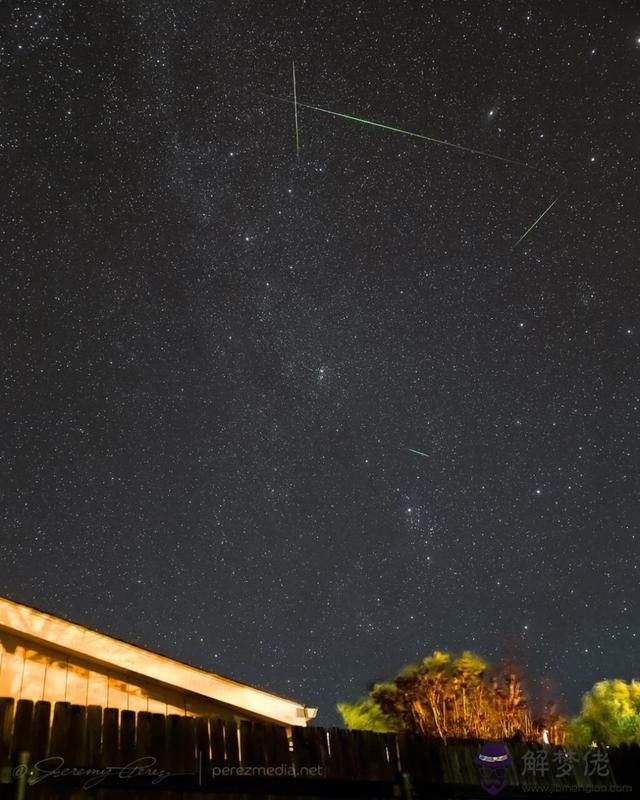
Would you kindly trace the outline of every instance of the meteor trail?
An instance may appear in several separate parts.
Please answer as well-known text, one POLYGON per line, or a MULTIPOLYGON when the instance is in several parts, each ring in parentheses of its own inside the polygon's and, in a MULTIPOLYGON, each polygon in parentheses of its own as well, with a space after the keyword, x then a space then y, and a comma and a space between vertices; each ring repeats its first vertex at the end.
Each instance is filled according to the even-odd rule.
POLYGON ((293 90, 294 117, 295 123, 295 134, 296 154, 299 158, 299 138, 298 117, 297 106, 296 81, 295 64, 296 63, 292 62, 293 90))
MULTIPOLYGON (((464 146, 424 135, 419 133, 409 131, 359 117, 330 110, 297 101, 294 97, 294 104, 297 119, 297 107, 302 107, 320 112, 344 119, 402 134, 451 148, 490 158, 515 165, 531 168, 528 164, 522 162, 464 146)), ((285 98, 282 98, 266 95, 272 99, 280 100, 284 102, 293 102, 285 98)))
POLYGON ((519 243, 525 239, 526 237, 533 229, 551 209, 560 198, 560 195, 551 202, 551 203, 525 232, 514 244, 511 249, 515 249, 519 243))
POLYGON ((425 453, 411 448, 407 448, 408 451, 415 454, 425 457, 429 458, 429 455, 425 453))

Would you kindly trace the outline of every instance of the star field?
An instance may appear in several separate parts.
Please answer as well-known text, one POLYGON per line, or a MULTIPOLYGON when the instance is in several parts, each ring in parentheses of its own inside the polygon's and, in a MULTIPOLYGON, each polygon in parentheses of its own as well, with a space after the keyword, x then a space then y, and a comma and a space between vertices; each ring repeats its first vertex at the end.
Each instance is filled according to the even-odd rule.
POLYGON ((336 704, 435 649, 474 649, 489 659, 516 658, 531 677, 573 712, 583 691, 604 677, 637 678, 639 594, 640 279, 638 272, 640 18, 631 2, 208 2, 23 0, 0 8, 5 109, 0 126, 5 201, 1 219, 2 371, 0 594, 320 708, 319 723, 334 723, 336 704), (525 168, 299 108, 300 154, 296 157, 291 104, 291 60, 295 61, 299 100, 526 163, 525 168), (556 197, 560 200, 517 246, 513 245, 556 197))

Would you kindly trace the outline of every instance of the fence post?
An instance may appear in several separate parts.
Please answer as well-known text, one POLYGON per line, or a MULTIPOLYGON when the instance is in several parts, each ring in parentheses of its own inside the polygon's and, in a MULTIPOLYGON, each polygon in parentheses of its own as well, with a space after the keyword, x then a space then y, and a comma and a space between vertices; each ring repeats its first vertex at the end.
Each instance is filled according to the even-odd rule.
POLYGON ((411 778, 411 776, 408 772, 404 771, 401 773, 402 789, 402 795, 405 800, 414 800, 414 790, 411 778))
POLYGON ((9 785, 12 781, 11 758, 12 732, 14 713, 14 699, 4 697, 0 699, 0 783, 9 785))
POLYGON ((24 750, 19 752, 18 763, 16 769, 17 780, 15 794, 15 800, 24 800, 29 770, 28 765, 30 752, 24 750))

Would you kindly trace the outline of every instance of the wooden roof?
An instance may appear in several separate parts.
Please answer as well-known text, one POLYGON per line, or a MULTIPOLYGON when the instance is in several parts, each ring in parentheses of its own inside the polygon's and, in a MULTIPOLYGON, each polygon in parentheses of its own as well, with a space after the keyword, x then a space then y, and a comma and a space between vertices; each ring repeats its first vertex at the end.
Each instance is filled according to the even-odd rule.
POLYGON ((172 659, 0 596, 0 626, 30 639, 69 653, 73 653, 91 662, 108 666, 176 688, 205 697, 245 712, 275 721, 288 726, 305 726, 317 711, 301 704, 172 659))

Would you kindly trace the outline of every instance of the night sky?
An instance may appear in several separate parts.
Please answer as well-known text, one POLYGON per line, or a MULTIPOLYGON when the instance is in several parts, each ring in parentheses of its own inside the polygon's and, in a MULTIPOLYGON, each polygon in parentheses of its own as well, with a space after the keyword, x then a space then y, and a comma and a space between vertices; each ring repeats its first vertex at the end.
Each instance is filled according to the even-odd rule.
POLYGON ((1 219, 2 360, 0 593, 146 647, 320 708, 319 723, 336 722, 335 705, 436 649, 474 649, 492 661, 513 657, 572 712, 596 679, 639 677, 640 418, 639 127, 640 16, 631 2, 380 2, 15 0, 0 7, 3 104, 0 132, 3 208, 1 219), (296 155, 292 97, 292 60, 296 65, 298 100, 527 163, 522 167, 299 107, 300 153, 296 155), (558 202, 516 248, 514 243, 558 195, 558 202))

